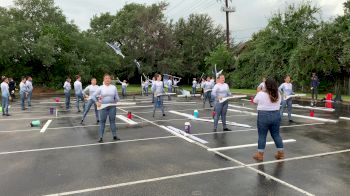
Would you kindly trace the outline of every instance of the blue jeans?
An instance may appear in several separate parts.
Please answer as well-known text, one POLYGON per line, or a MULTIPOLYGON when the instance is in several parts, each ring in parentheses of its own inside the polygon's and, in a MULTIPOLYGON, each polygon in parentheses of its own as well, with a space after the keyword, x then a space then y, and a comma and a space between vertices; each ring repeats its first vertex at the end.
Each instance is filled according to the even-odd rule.
POLYGON ((291 120, 292 118, 291 119, 292 109, 292 98, 285 100, 283 100, 282 99, 280 113, 282 119, 283 117, 283 113, 285 109, 286 105, 287 106, 288 114, 288 119, 291 120))
POLYGON ((65 101, 66 109, 69 110, 70 106, 70 92, 65 92, 65 101))
POLYGON ((259 138, 258 139, 258 151, 263 152, 265 148, 266 144, 266 139, 268 131, 270 131, 271 136, 273 139, 278 150, 283 150, 283 143, 282 139, 280 135, 280 125, 281 119, 279 111, 258 111, 257 125, 259 138))
POLYGON ((126 88, 123 88, 122 86, 122 96, 125 97, 126 95, 126 88))
POLYGON ((2 110, 3 114, 8 114, 9 99, 9 97, 3 96, 2 97, 2 110))
POLYGON ((101 138, 103 138, 105 128, 105 124, 107 119, 107 115, 109 117, 110 127, 111 131, 113 136, 116 136, 116 130, 117 130, 115 122, 116 116, 116 107, 112 106, 113 107, 108 107, 101 110, 100 111, 100 119, 99 136, 101 138))
POLYGON ((95 113, 95 115, 98 122, 99 118, 99 114, 98 112, 96 103, 91 99, 90 99, 87 104, 86 103, 83 113, 84 111, 82 119, 83 122, 90 109, 92 105, 94 105, 95 113))
POLYGON ((24 110, 25 108, 25 101, 26 93, 24 92, 20 92, 20 101, 21 109, 24 110))
POLYGON ((31 105, 32 93, 34 92, 30 91, 29 90, 27 99, 28 105, 29 108, 31 105))
POLYGON ((155 96, 154 99, 155 100, 154 103, 153 117, 155 116, 155 112, 157 107, 160 107, 162 112, 162 114, 166 114, 164 112, 163 97, 161 96, 155 96))
POLYGON ((228 106, 228 101, 226 101, 222 103, 220 103, 217 101, 215 105, 215 110, 214 108, 216 115, 215 113, 214 120, 214 129, 217 129, 218 123, 220 116, 221 116, 222 123, 223 125, 223 129, 227 128, 226 121, 226 117, 228 106))
POLYGON ((148 96, 148 87, 144 87, 144 91, 146 96, 148 96))
POLYGON ((76 94, 76 106, 78 111, 80 111, 80 108, 79 106, 80 100, 83 104, 83 111, 84 109, 85 104, 83 94, 76 94))
POLYGON ((210 105, 211 107, 212 105, 211 92, 205 92, 204 95, 203 104, 205 105, 207 99, 210 105))
POLYGON ((192 87, 192 94, 196 94, 196 87, 192 87))
POLYGON ((168 88, 168 93, 172 93, 172 87, 170 85, 168 88))

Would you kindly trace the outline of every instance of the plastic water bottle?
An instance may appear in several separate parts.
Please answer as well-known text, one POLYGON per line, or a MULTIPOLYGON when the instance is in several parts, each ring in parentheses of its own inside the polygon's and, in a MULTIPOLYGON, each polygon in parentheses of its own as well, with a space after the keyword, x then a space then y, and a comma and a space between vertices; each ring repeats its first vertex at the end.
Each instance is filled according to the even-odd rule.
POLYGON ((199 113, 198 110, 194 110, 194 117, 197 118, 199 117, 199 113))
POLYGON ((191 133, 191 126, 190 122, 185 122, 185 132, 187 133, 191 133))

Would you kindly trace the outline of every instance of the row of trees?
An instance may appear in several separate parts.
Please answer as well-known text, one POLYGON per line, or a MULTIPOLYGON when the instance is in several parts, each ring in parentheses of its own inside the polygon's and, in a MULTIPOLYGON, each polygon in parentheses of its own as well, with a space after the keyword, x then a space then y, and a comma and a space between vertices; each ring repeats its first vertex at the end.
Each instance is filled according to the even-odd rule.
POLYGON ((350 92, 350 0, 344 4, 344 14, 326 22, 319 19, 320 9, 308 3, 288 6, 283 12, 278 12, 270 18, 267 26, 259 32, 255 33, 250 41, 238 44, 229 49, 224 45, 225 33, 221 26, 215 25, 209 15, 190 15, 186 20, 181 18, 177 21, 168 21, 164 14, 167 4, 163 3, 149 5, 135 4, 127 4, 115 14, 103 13, 92 18, 90 24, 90 29, 82 31, 72 22, 67 21, 60 8, 56 7, 53 0, 15 0, 15 7, 7 9, 0 7, 0 74, 18 78, 24 75, 33 75, 36 83, 52 87, 60 87, 66 76, 80 74, 86 82, 92 77, 101 77, 105 71, 138 84, 140 75, 133 61, 135 59, 141 63, 143 72, 147 75, 151 75, 157 72, 174 74, 189 79, 184 81, 190 82, 191 77, 199 77, 202 73, 209 74, 216 63, 219 69, 224 69, 230 84, 240 88, 254 88, 259 82, 263 76, 270 76, 282 82, 284 75, 291 74, 295 85, 305 90, 309 83, 310 75, 313 70, 317 72, 321 79, 322 88, 327 91, 337 89, 350 92), (125 58, 118 57, 104 42, 120 42, 125 58))
POLYGON ((23 75, 33 75, 37 84, 42 84, 52 87, 60 87, 66 76, 80 74, 86 83, 92 77, 100 77, 106 72, 139 83, 140 76, 133 60, 138 60, 142 66, 142 71, 147 75, 151 75, 157 72, 175 74, 182 77, 189 78, 198 76, 208 68, 205 62, 205 57, 224 41, 224 32, 221 27, 215 25, 210 17, 206 15, 192 15, 186 20, 180 19, 176 22, 165 20, 164 11, 168 7, 166 3, 153 4, 148 6, 139 4, 127 4, 115 14, 106 13, 93 17, 90 24, 91 28, 86 31, 79 31, 78 27, 72 22, 68 22, 61 9, 55 6, 54 0, 15 0, 15 7, 7 9, 0 7, 0 62, 1 74, 18 78, 23 75), (126 57, 124 59, 114 53, 112 49, 107 46, 105 42, 120 42, 122 50, 126 57))
POLYGON ((255 34, 252 39, 245 44, 243 49, 237 47, 236 52, 237 60, 235 66, 236 70, 232 75, 237 87, 254 87, 262 76, 270 76, 282 81, 284 75, 290 74, 298 87, 305 90, 309 87, 311 71, 317 72, 321 79, 321 88, 325 91, 333 91, 341 90, 350 94, 350 1, 344 2, 344 15, 335 18, 327 22, 322 21, 317 17, 320 12, 319 8, 314 7, 307 3, 298 6, 292 5, 288 6, 284 12, 279 12, 273 15, 269 20, 267 27, 255 34))

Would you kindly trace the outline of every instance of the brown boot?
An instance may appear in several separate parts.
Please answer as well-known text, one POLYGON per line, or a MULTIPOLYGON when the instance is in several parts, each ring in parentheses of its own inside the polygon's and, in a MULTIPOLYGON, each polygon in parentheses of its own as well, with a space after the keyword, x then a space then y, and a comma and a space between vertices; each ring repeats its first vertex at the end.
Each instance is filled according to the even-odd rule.
POLYGON ((252 157, 256 160, 259 161, 263 161, 263 159, 264 153, 262 152, 258 152, 252 157))
POLYGON ((285 156, 284 151, 278 151, 275 155, 275 157, 277 160, 284 159, 285 156))

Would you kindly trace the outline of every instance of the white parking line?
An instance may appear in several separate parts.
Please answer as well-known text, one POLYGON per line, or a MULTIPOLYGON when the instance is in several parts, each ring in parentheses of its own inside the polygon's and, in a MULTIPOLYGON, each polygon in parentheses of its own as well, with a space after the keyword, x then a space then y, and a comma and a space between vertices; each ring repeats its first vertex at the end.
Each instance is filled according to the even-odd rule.
POLYGON ((84 147, 95 146, 112 144, 123 143, 132 142, 145 141, 161 139, 174 138, 177 136, 163 136, 165 137, 160 137, 146 138, 140 139, 126 140, 113 142, 95 143, 79 145, 65 146, 58 147, 42 148, 35 149, 21 150, 16 151, 0 152, 0 155, 6 155, 22 153, 33 152, 39 152, 52 150, 65 149, 77 148, 84 147))
MULTIPOLYGON (((212 119, 196 118, 192 115, 185 113, 183 113, 171 110, 170 112, 169 110, 170 113, 178 115, 189 118, 191 120, 198 121, 209 122, 213 123, 215 121, 212 119)), ((234 122, 227 122, 229 121, 225 122, 229 125, 233 126, 237 126, 249 128, 251 127, 250 125, 242 124, 234 122)), ((220 120, 218 123, 222 124, 222 123, 220 120)))
POLYGON ((96 191, 109 189, 127 186, 140 184, 145 183, 160 181, 165 180, 172 179, 189 176, 211 173, 236 169, 245 167, 243 166, 235 166, 231 167, 221 168, 216 169, 206 170, 194 172, 185 173, 181 174, 166 176, 155 178, 148 179, 135 181, 117 184, 110 185, 85 189, 67 192, 58 193, 47 195, 43 195, 46 196, 58 196, 69 195, 78 194, 96 191))
MULTIPOLYGON (((296 117, 301 118, 313 120, 325 122, 336 123, 339 121, 337 120, 327 119, 323 118, 313 117, 301 115, 296 114, 292 114, 292 117, 296 117)), ((228 109, 229 111, 236 112, 244 113, 249 114, 256 116, 258 115, 258 114, 254 112, 250 112, 238 110, 232 109, 228 109)), ((286 116, 289 114, 285 113, 282 115, 286 116)))
POLYGON ((350 118, 348 117, 339 117, 339 119, 344 120, 350 120, 350 118))
MULTIPOLYGON (((315 154, 284 159, 282 160, 270 161, 250 164, 237 166, 227 167, 214 169, 204 170, 173 175, 159 177, 141 180, 122 183, 90 188, 72 191, 58 193, 46 195, 44 196, 58 196, 78 194, 84 193, 104 190, 122 187, 140 184, 160 181, 179 178, 204 174, 214 173, 217 172, 233 170, 261 165, 266 165, 281 162, 285 162, 319 157, 333 155, 342 153, 346 153, 350 152, 350 148, 345 150, 335 151, 331 152, 315 154)), ((293 185, 287 183, 273 176, 267 174, 259 170, 255 169, 257 173, 261 174, 279 182, 285 185, 306 195, 314 195, 293 185)))
POLYGON ((40 133, 44 133, 50 124, 51 124, 52 120, 48 120, 43 127, 40 132, 40 133))
POLYGON ((229 104, 227 105, 234 108, 245 109, 254 111, 255 109, 242 106, 232 105, 234 104, 229 104))
MULTIPOLYGON (((248 144, 233 146, 222 147, 214 148, 209 148, 206 150, 211 151, 222 151, 236 149, 251 147, 254 147, 258 146, 258 143, 254 143, 252 144, 248 144)), ((296 142, 296 140, 294 139, 286 139, 288 140, 283 140, 284 145, 286 143, 296 142)), ((266 145, 271 145, 276 144, 273 141, 271 142, 266 142, 266 145)))

